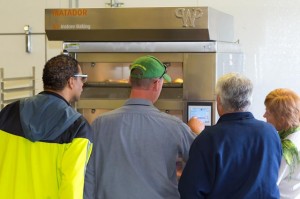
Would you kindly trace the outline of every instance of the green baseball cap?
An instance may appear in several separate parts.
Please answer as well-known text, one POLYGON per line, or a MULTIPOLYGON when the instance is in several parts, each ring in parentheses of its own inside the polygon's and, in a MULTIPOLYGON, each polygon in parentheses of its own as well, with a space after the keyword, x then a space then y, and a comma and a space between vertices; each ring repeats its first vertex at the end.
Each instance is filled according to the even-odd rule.
POLYGON ((140 57, 133 62, 130 67, 131 72, 132 70, 137 68, 141 70, 142 73, 138 74, 130 73, 131 77, 140 79, 144 79, 149 78, 149 79, 154 78, 158 78, 163 77, 167 82, 171 82, 171 78, 170 76, 166 74, 166 67, 160 60, 153 56, 151 56, 147 55, 149 56, 144 56, 140 57))

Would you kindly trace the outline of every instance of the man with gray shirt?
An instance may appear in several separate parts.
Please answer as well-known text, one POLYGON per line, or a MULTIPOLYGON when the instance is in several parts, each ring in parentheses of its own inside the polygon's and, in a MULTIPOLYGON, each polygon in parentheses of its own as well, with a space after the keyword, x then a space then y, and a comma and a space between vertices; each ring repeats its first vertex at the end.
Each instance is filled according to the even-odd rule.
POLYGON ((87 170, 85 185, 85 198, 117 199, 179 199, 180 197, 177 189, 176 162, 178 155, 182 156, 184 160, 187 160, 190 146, 196 136, 187 125, 174 116, 161 112, 156 108, 153 105, 157 100, 161 92, 164 80, 170 82, 171 78, 166 73, 166 67, 161 61, 152 56, 143 56, 134 61, 131 66, 130 82, 132 87, 130 97, 122 107, 102 115, 93 122, 92 126, 95 136, 94 149, 87 170))

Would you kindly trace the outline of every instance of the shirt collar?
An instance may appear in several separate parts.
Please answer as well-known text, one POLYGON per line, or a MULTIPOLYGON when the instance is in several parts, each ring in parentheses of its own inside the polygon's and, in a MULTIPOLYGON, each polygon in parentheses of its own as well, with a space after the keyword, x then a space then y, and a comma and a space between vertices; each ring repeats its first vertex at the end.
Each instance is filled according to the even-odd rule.
POLYGON ((152 102, 151 101, 139 98, 132 98, 128 99, 125 103, 125 105, 136 105, 149 106, 153 106, 152 102))
POLYGON ((237 112, 233 113, 227 113, 223 115, 219 118, 218 123, 226 121, 236 120, 240 120, 253 119, 254 117, 252 113, 250 112, 237 112))
POLYGON ((50 91, 43 91, 38 94, 46 94, 55 96, 63 100, 70 106, 70 103, 66 101, 67 100, 60 95, 54 92, 50 91))

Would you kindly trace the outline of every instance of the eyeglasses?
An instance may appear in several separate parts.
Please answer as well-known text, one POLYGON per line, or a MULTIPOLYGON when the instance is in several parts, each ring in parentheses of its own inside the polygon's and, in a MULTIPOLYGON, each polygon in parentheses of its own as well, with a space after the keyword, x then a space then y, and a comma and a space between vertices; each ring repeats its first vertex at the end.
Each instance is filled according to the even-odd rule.
POLYGON ((75 74, 74 77, 81 77, 81 79, 82 83, 86 83, 87 81, 88 75, 84 74, 75 74))
POLYGON ((164 75, 167 73, 167 67, 164 63, 163 65, 164 66, 164 70, 163 74, 159 77, 160 80, 163 76, 164 75))

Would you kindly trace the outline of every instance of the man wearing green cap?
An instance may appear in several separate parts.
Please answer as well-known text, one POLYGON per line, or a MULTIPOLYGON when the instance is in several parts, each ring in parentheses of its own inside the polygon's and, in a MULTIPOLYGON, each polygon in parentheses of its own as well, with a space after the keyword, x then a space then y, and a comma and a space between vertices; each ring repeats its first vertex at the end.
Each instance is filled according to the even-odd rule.
POLYGON ((196 136, 187 125, 177 118, 162 112, 157 109, 153 105, 157 100, 161 92, 164 80, 170 83, 171 79, 167 73, 166 66, 159 60, 152 56, 144 56, 135 60, 131 65, 130 82, 132 87, 130 97, 122 107, 105 114, 97 118, 92 125, 95 135, 94 149, 87 169, 85 185, 85 199, 95 198, 114 199, 180 199, 177 187, 176 162, 178 155, 182 156, 184 160, 187 160, 190 146, 196 136))

